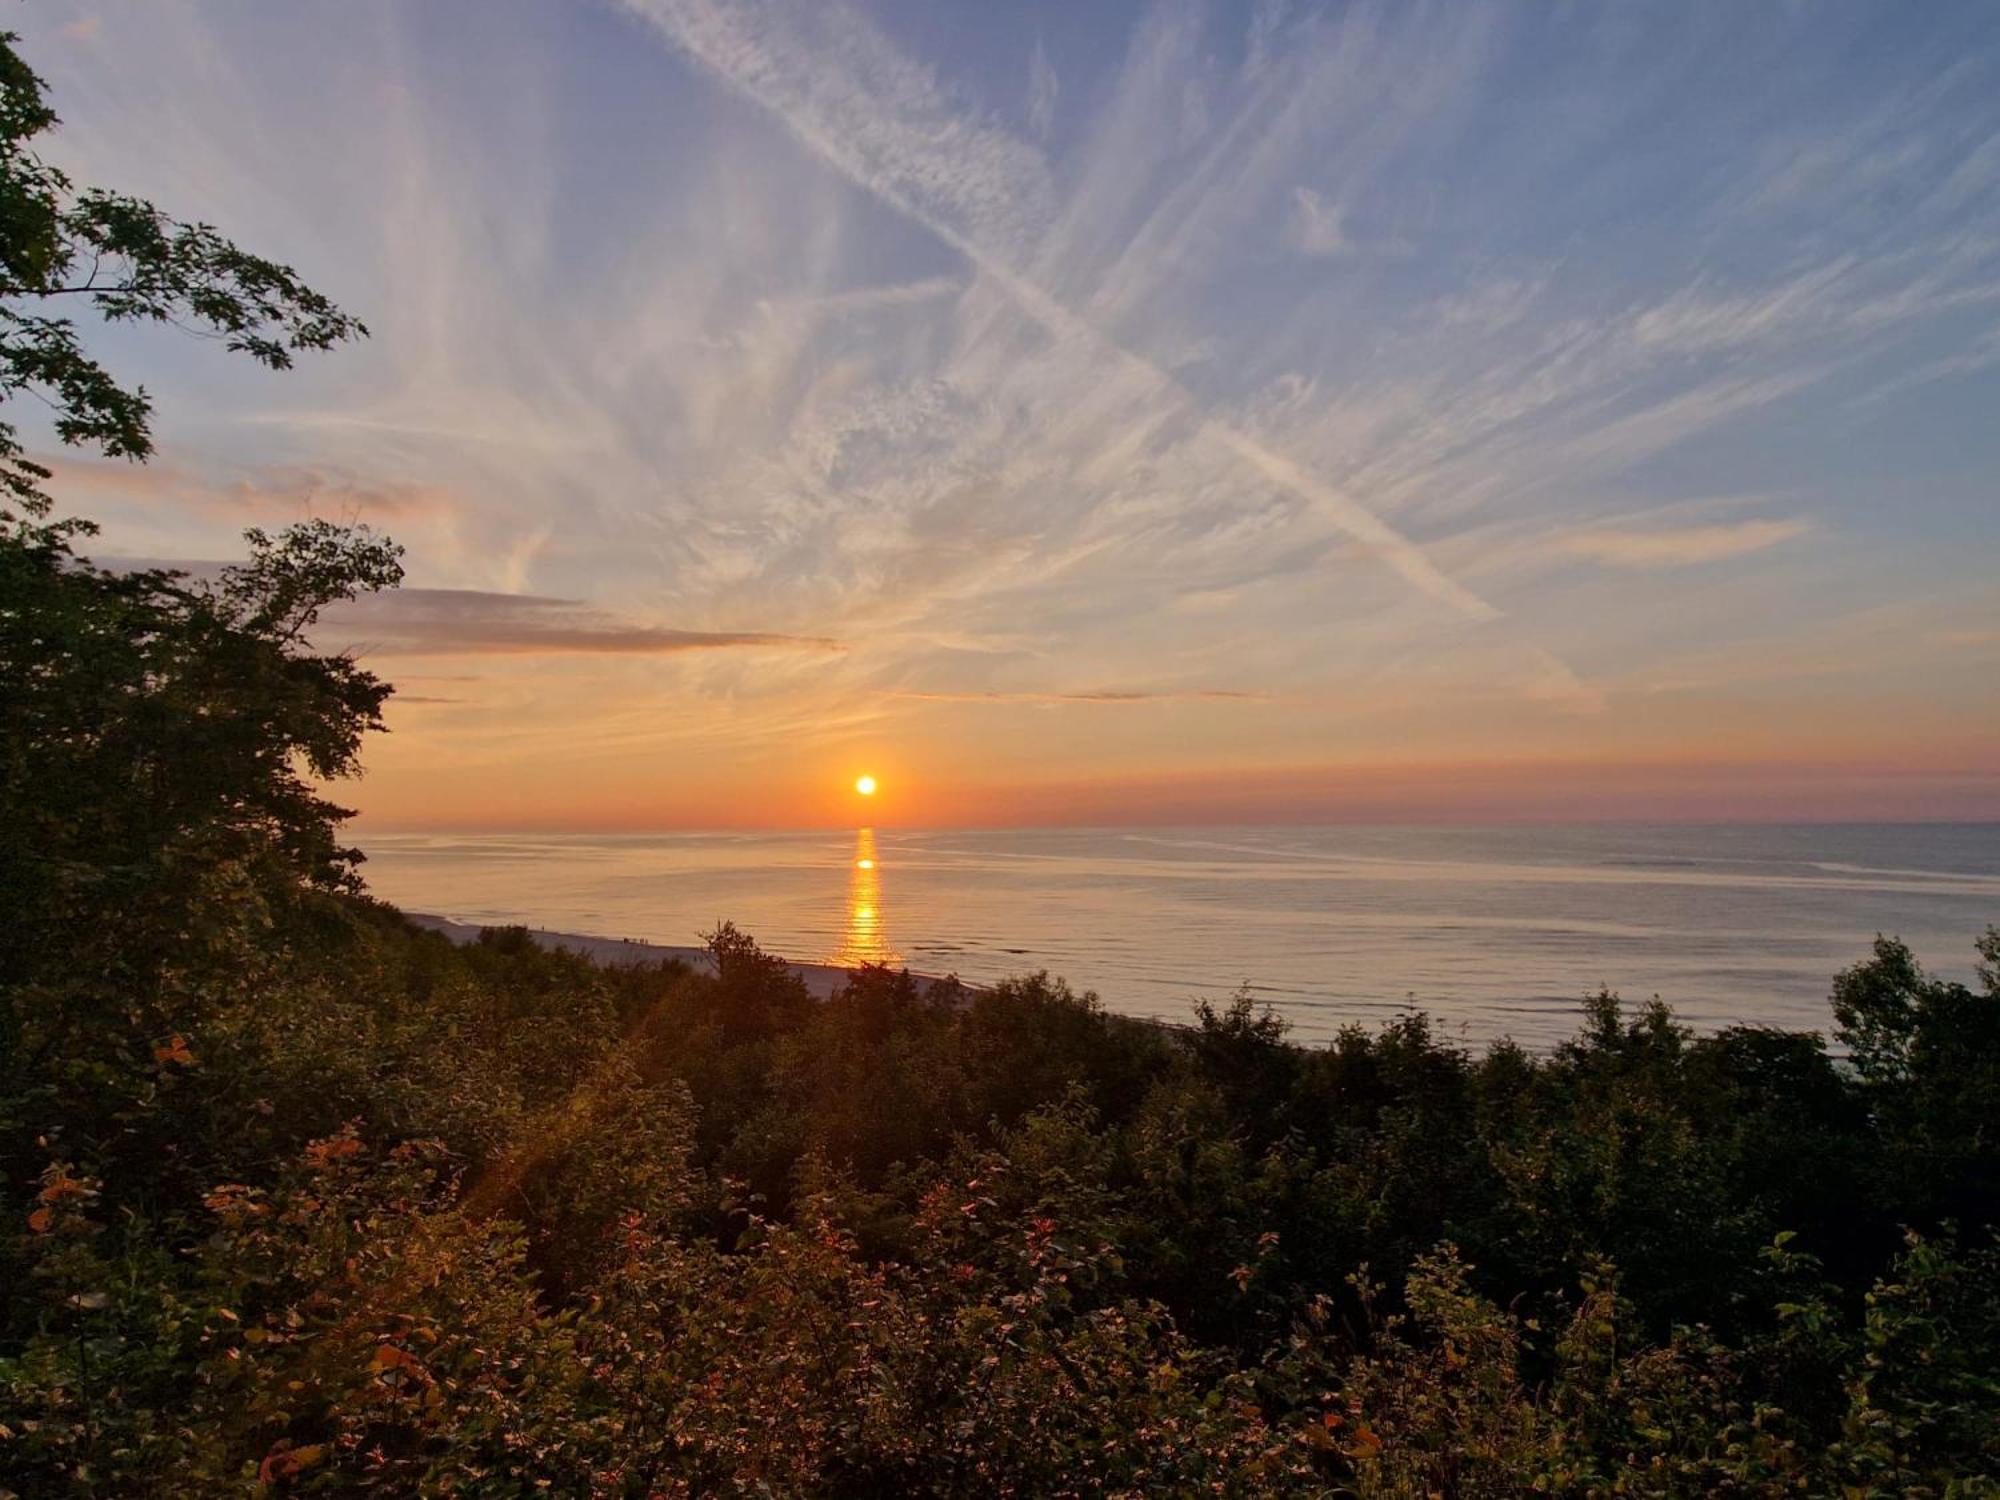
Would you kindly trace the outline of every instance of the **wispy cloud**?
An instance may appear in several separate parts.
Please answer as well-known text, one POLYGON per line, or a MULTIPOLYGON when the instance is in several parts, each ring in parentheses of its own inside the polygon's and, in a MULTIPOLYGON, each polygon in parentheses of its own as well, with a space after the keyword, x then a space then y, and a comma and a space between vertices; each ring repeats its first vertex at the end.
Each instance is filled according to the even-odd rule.
POLYGON ((1271 695, 1262 692, 1224 689, 1150 690, 1100 689, 1080 691, 905 691, 896 693, 895 697, 924 702, 1033 704, 1044 705, 1076 704, 1106 706, 1135 706, 1165 703, 1202 702, 1268 702, 1271 695))
POLYGON ((1031 59, 1028 89, 1027 112, 1030 129, 1039 137, 1046 139, 1053 128, 1060 89, 1058 76, 1042 41, 1038 37, 1031 59))
POLYGON ((1077 346, 1099 366, 1099 377, 1134 384, 1137 394, 1163 406, 1151 420, 1193 415, 1201 432, 1325 514, 1422 592, 1473 618, 1492 618, 1494 608, 1442 574, 1413 543, 1362 505, 1264 444, 1204 411, 1188 390, 1154 362, 1122 343, 1016 269, 1034 229, 1049 219, 1042 191, 1048 176, 1024 143, 1010 141, 994 128, 968 125, 944 112, 934 76, 900 57, 874 27, 838 6, 727 5, 705 0, 626 0, 702 64, 775 114, 810 151, 964 256, 1019 309, 1054 337, 1077 346))
POLYGON ((822 652, 842 649, 833 639, 763 632, 687 630, 635 623, 570 600, 529 595, 426 588, 407 588, 329 607, 314 631, 316 642, 326 649, 347 649, 364 656, 587 655, 665 656, 689 652, 749 648, 822 652))
POLYGON ((1683 288, 1637 314, 1631 324, 1632 337, 1642 348, 1668 355, 1693 356, 1720 353, 1794 337, 1837 315, 1842 303, 1832 295, 1855 270, 1854 258, 1842 257, 1768 288, 1732 295, 1720 294, 1700 283, 1683 288))
POLYGON ((385 525, 458 511, 463 503, 445 487, 387 479, 365 479, 339 465, 272 465, 221 479, 191 473, 168 458, 143 465, 81 458, 65 454, 43 454, 38 460, 51 470, 50 484, 72 505, 91 506, 111 498, 258 523, 322 518, 385 525))
POLYGON ((1352 246, 1346 231, 1344 210, 1309 187, 1300 186, 1293 189, 1293 212, 1288 225, 1288 242, 1302 254, 1314 257, 1336 256, 1348 252, 1352 246))
POLYGON ((1805 534, 1811 527, 1801 518, 1740 521, 1733 523, 1654 530, 1608 529, 1582 531, 1558 538, 1556 545, 1560 550, 1619 568, 1673 568, 1721 561, 1760 551, 1805 534))

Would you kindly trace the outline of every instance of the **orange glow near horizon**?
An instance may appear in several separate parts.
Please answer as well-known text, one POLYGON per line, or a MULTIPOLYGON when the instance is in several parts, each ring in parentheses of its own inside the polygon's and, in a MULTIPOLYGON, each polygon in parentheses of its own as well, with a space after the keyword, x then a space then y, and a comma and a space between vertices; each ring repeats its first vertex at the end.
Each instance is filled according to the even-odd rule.
POLYGON ((983 745, 864 747, 771 744, 746 757, 686 750, 663 776, 660 756, 632 751, 595 757, 586 776, 572 753, 524 764, 453 753, 414 725, 370 742, 363 780, 331 784, 328 795, 360 810, 356 834, 430 831, 606 833, 740 829, 840 830, 969 827, 1299 822, 1474 823, 1637 821, 1971 821, 2000 818, 2000 743, 1969 733, 1942 735, 1900 760, 1872 745, 1832 746, 1813 758, 1784 756, 1761 744, 1706 756, 1684 743, 1641 755, 1516 753, 1483 757, 1352 755, 1318 764, 1200 754, 1093 757, 1080 765, 1038 745, 1033 758, 993 759, 1009 742, 995 737, 983 745), (871 797, 855 789, 864 765, 877 786, 871 797))

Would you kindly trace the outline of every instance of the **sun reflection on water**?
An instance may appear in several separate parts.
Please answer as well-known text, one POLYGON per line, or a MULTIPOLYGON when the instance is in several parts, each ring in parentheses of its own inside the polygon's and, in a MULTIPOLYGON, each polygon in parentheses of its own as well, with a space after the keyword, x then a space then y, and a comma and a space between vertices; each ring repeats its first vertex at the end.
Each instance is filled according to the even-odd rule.
POLYGON ((873 828, 857 829, 854 857, 849 874, 845 922, 841 945, 830 961, 852 968, 865 963, 893 963, 899 958, 887 940, 883 917, 881 873, 873 828))

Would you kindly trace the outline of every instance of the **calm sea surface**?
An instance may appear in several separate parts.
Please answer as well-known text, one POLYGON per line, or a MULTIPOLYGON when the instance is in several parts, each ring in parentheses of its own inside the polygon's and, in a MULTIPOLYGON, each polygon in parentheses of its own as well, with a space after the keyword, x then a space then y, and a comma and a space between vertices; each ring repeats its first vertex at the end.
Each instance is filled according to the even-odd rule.
POLYGON ((1877 931, 1902 937, 1936 973, 1971 981, 1976 934, 2000 919, 2000 824, 1883 826, 1189 829, 592 836, 363 835, 370 888, 396 905, 481 924, 515 923, 685 945, 728 918, 772 950, 801 961, 891 960, 980 982, 1045 968, 1124 1013, 1184 1020, 1193 1001, 1247 987, 1287 1016, 1302 1041, 1420 1007, 1474 1044, 1505 1034, 1541 1046, 1572 1034, 1581 995, 1606 985, 1635 1000, 1659 995, 1702 1029, 1740 1021, 1825 1029, 1830 976, 1862 957, 1877 931))

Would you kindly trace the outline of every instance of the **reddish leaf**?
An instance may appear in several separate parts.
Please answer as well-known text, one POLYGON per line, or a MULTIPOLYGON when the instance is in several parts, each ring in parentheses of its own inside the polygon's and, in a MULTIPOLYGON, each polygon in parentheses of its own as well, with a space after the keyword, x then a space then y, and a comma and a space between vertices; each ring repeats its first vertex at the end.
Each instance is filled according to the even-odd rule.
POLYGON ((193 1067, 197 1060, 188 1047, 184 1038, 176 1033, 168 1042, 153 1049, 153 1053, 156 1063, 165 1064, 171 1063, 186 1067, 193 1067))

